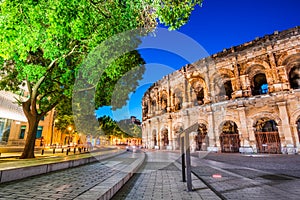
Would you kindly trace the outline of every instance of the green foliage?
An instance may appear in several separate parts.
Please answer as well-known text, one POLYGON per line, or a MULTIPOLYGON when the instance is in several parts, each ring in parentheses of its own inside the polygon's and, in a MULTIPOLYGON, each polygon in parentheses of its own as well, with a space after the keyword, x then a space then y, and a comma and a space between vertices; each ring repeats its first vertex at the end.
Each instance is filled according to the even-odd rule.
POLYGON ((127 138, 125 137, 130 137, 130 135, 122 130, 121 130, 116 121, 114 121, 111 117, 107 116, 105 116, 98 118, 99 126, 99 127, 103 133, 107 136, 113 135, 111 136, 122 137, 120 136, 127 138))
POLYGON ((59 130, 63 132, 65 132, 69 126, 75 127, 74 121, 72 113, 72 108, 71 99, 68 98, 64 100, 62 102, 56 106, 55 111, 55 119, 54 117, 55 123, 55 127, 59 130))
MULTIPOLYGON (((97 46, 118 33, 142 27, 146 30, 142 35, 152 31, 156 26, 156 19, 173 29, 177 28, 187 22, 188 18, 194 6, 201 3, 201 1, 177 1, 165 0, 161 1, 153 0, 126 0, 122 1, 118 0, 101 1, 87 0, 17 0, 11 1, 5 0, 0 2, 0 89, 20 93, 20 85, 26 86, 28 90, 27 100, 18 103, 22 104, 25 115, 32 126, 42 118, 46 113, 57 105, 72 97, 76 75, 80 79, 87 79, 82 88, 86 90, 88 85, 92 91, 96 88, 95 81, 98 83, 96 97, 96 106, 110 105, 113 97, 118 100, 113 103, 116 108, 124 105, 128 97, 124 93, 129 93, 135 90, 138 80, 142 77, 144 61, 136 51, 132 51, 116 58, 110 54, 117 55, 120 49, 126 49, 126 45, 134 50, 140 43, 139 35, 132 35, 114 40, 112 44, 107 43, 101 47, 107 49, 106 54, 101 55, 100 61, 97 46), (118 95, 113 94, 113 90, 120 77, 140 65, 140 69, 136 69, 134 79, 130 80, 129 85, 118 95), (89 63, 81 65, 89 54, 89 63), (83 73, 78 74, 80 66, 84 68, 83 73), (105 75, 101 77, 97 76, 99 71, 105 75)), ((31 129, 28 135, 24 151, 32 151, 29 157, 33 155, 35 135, 35 130, 31 129)), ((76 117, 84 124, 94 117, 88 109, 88 113, 76 117)), ((86 104, 93 103, 93 99, 88 102, 75 102, 75 106, 84 111, 86 104)), ((71 123, 72 119, 61 115, 64 124, 71 123)), ((90 130, 93 131, 95 124, 89 124, 90 130)), ((83 91, 83 95, 90 95, 90 91, 83 91)), ((62 128, 66 125, 61 124, 62 128)))
POLYGON ((146 1, 150 6, 151 4, 151 10, 150 14, 155 18, 159 19, 160 23, 164 24, 170 28, 172 30, 180 28, 183 25, 188 22, 189 18, 190 15, 196 5, 202 5, 203 0, 146 0, 146 1))

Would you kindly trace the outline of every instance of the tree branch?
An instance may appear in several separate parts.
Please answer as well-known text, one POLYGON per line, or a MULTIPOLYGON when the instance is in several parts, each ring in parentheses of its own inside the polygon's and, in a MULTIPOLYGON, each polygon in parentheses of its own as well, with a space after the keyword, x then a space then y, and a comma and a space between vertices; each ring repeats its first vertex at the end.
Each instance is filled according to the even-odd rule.
MULTIPOLYGON (((104 17, 108 19, 109 18, 110 18, 112 17, 102 11, 97 5, 97 4, 101 3, 105 3, 100 1, 99 2, 95 2, 91 0, 90 1, 91 5, 99 11, 104 17)), ((108 12, 107 10, 106 12, 108 12)))

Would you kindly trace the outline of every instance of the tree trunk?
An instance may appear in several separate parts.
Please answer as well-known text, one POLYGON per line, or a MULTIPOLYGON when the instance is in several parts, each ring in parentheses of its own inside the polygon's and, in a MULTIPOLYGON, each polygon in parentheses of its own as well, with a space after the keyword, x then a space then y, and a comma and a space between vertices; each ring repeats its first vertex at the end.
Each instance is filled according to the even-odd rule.
POLYGON ((24 149, 22 154, 20 158, 21 159, 31 158, 35 158, 34 153, 35 142, 36 138, 36 134, 38 126, 39 120, 37 116, 31 116, 29 117, 27 116, 29 127, 29 128, 28 132, 24 149))

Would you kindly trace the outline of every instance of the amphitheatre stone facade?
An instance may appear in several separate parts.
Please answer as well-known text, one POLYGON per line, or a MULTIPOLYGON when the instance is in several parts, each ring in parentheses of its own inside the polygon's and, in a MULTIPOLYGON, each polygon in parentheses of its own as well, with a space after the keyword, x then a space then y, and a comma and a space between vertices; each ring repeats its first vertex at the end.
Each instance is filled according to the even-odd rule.
POLYGON ((174 150, 179 148, 179 133, 198 122, 198 130, 190 134, 190 143, 192 151, 248 152, 271 153, 294 153, 300 150, 299 140, 300 136, 300 26, 280 32, 276 31, 272 34, 228 49, 183 67, 153 84, 145 93, 142 101, 143 111, 143 120, 142 124, 143 136, 143 142, 146 148, 165 149, 174 150))

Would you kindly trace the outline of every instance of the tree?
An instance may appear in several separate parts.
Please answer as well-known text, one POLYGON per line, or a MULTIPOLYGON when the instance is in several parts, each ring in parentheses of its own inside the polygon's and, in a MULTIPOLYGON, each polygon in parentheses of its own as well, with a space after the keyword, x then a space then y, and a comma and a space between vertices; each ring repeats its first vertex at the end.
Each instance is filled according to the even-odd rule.
MULTIPOLYGON (((36 132, 40 119, 63 100, 71 97, 76 74, 80 65, 89 52, 106 39, 118 33, 139 27, 143 27, 150 32, 156 27, 156 17, 172 28, 176 28, 187 21, 186 17, 199 1, 187 1, 172 3, 172 1, 143 1, 139 0, 125 1, 116 0, 104 1, 82 0, 41 0, 37 1, 31 0, 16 0, 12 1, 0 1, 0 70, 1 76, 0 89, 8 90, 20 93, 20 85, 27 87, 27 97, 17 100, 22 107, 29 124, 29 128, 24 150, 20 158, 33 158, 36 132), (181 7, 186 14, 176 15, 181 7), (179 19, 183 23, 176 23, 179 19), (168 6, 172 11, 167 11, 168 6), (160 8, 161 3, 164 8, 160 8)), ((108 80, 113 82, 130 69, 124 70, 125 64, 120 68, 113 67, 114 70, 107 70, 105 76, 110 78, 108 80)), ((143 64, 135 51, 124 56, 123 63, 131 60, 132 67, 143 64)), ((139 45, 139 38, 135 38, 136 43, 131 41, 130 45, 139 45)), ((100 106, 110 101, 100 99, 100 106)))

